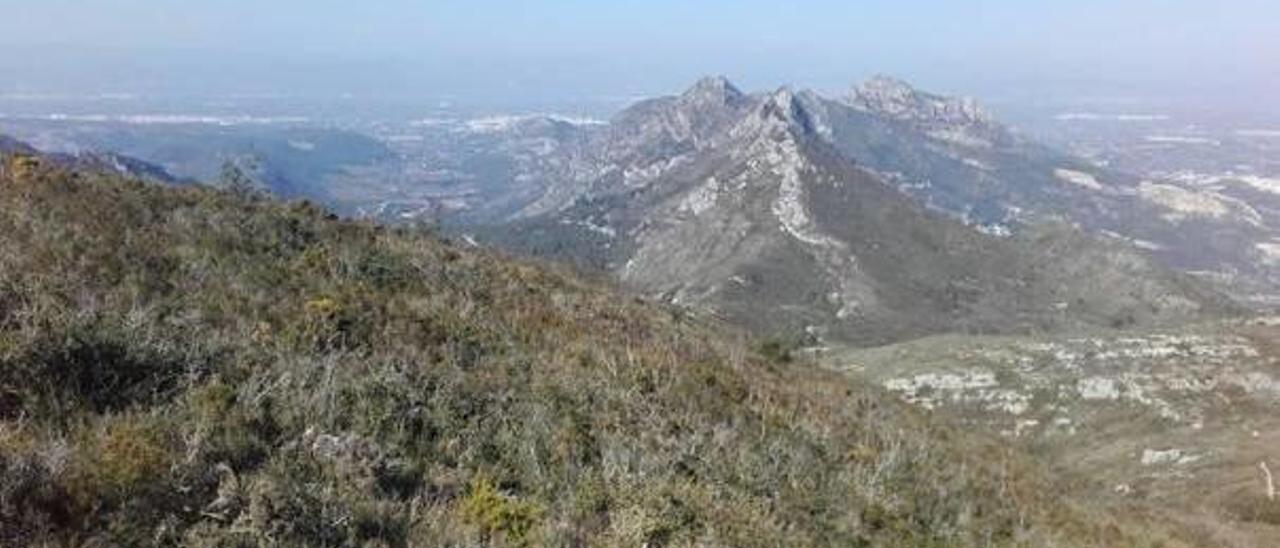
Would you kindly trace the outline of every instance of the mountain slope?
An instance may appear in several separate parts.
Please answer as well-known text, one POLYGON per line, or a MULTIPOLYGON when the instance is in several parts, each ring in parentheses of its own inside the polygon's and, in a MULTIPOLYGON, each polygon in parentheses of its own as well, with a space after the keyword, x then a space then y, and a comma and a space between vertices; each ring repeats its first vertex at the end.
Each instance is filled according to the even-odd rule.
POLYGON ((339 221, 304 203, 284 204, 203 189, 155 186, 110 175, 70 173, 29 159, 7 160, 0 178, 0 544, 508 545, 950 545, 1079 546, 1194 543, 1137 505, 1092 501, 1087 509, 1068 500, 1069 488, 1014 452, 920 417, 866 386, 804 364, 765 360, 704 321, 592 286, 552 270, 454 246, 418 233, 339 221))
MULTIPOLYGON (((830 126, 833 108, 812 94, 783 91, 746 97, 722 79, 707 79, 678 97, 651 100, 624 112, 574 155, 593 158, 598 176, 581 183, 559 207, 541 207, 526 218, 477 233, 504 246, 571 260, 616 272, 625 283, 677 303, 709 306, 761 333, 830 335, 843 340, 874 343, 945 331, 1001 332, 1170 323, 1231 308, 1222 298, 1156 266, 1122 245, 1096 242, 1067 226, 1038 226, 1012 239, 990 236, 921 207, 895 189, 883 174, 854 162, 833 138, 844 134, 830 126)), ((975 130, 973 134, 1012 139, 995 130, 975 130)))
POLYGON ((1056 467, 1097 479, 1101 495, 1153 502, 1206 534, 1206 543, 1216 546, 1270 546, 1280 535, 1280 503, 1268 500, 1264 466, 1275 467, 1280 444, 1276 412, 1280 407, 1280 353, 1274 343, 1280 335, 1276 318, 1188 326, 1177 330, 1141 331, 1121 335, 1098 333, 1080 337, 936 337, 868 350, 833 351, 830 365, 886 387, 907 402, 960 421, 977 431, 998 433, 1056 467))
POLYGON ((0 154, 10 155, 15 154, 29 154, 37 152, 26 143, 0 133, 0 154))
POLYGON ((39 151, 25 142, 0 134, 0 155, 25 155, 29 156, 40 155, 43 160, 65 168, 84 171, 115 174, 125 176, 141 178, 157 182, 174 184, 186 182, 170 174, 159 166, 134 158, 110 152, 83 152, 75 154, 50 154, 39 151))
MULTIPOLYGON (((319 125, 310 126, 288 123, 238 123, 234 120, 214 119, 181 123, 149 123, 112 120, 91 122, 17 118, 7 121, 0 130, 29 143, 41 150, 69 157, 115 156, 141 160, 183 181, 212 181, 218 179, 228 162, 236 163, 259 184, 278 196, 322 201, 339 210, 345 205, 341 191, 358 186, 359 176, 381 163, 396 160, 385 145, 374 138, 353 131, 319 125)), ((394 184, 393 178, 385 175, 379 181, 389 186, 394 184)))
POLYGON ((818 114, 826 139, 845 155, 882 174, 909 195, 976 226, 1012 232, 1047 218, 1064 218, 1095 234, 1136 245, 1166 266, 1194 274, 1241 300, 1266 306, 1280 292, 1272 245, 1280 238, 1280 219, 1276 214, 1276 186, 1270 178, 1251 176, 1150 175, 1126 173, 1042 146, 1005 127, 970 100, 935 96, 889 78, 877 78, 859 87, 848 98, 833 101, 810 95, 809 109, 818 114))

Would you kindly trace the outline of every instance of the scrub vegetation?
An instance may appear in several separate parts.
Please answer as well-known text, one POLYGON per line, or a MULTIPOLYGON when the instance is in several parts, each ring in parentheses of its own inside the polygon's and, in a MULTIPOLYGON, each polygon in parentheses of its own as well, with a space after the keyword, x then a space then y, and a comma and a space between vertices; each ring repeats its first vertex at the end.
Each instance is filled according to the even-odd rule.
POLYGON ((922 416, 869 385, 792 358, 778 345, 759 344, 699 316, 651 304, 558 269, 451 244, 422 231, 341 220, 307 203, 283 203, 244 191, 165 187, 113 176, 63 171, 26 155, 4 159, 0 180, 0 545, 381 546, 674 546, 707 545, 756 546, 1176 546, 1192 543, 1141 509, 1099 500, 1072 502, 1075 481, 1056 477, 1007 447, 922 416))

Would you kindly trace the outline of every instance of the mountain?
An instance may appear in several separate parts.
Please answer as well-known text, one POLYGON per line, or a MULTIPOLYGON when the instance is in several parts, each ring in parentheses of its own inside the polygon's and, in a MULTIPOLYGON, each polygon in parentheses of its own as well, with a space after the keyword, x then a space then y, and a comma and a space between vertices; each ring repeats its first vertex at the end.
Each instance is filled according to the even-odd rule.
POLYGON ((17 154, 31 156, 38 156, 44 161, 69 169, 91 172, 108 173, 172 184, 187 182, 175 177, 159 166, 134 158, 110 152, 96 152, 86 151, 73 154, 68 153, 54 154, 43 153, 25 142, 0 134, 0 154, 9 155, 17 154))
MULTIPOLYGON (((966 165, 943 154, 947 146, 983 147, 1024 160, 1033 149, 972 104, 909 92, 900 84, 879 78, 846 104, 787 89, 747 96, 721 77, 702 80, 680 96, 643 101, 554 154, 561 166, 575 166, 524 209, 495 226, 469 231, 498 245, 611 271, 630 286, 676 303, 709 307, 756 332, 878 343, 945 331, 1010 332, 1163 324, 1230 310, 1226 300, 1183 277, 1166 271, 1122 243, 1097 241, 1065 223, 1040 218, 1011 237, 997 224, 975 226, 921 205, 902 189, 902 178, 886 170, 885 157, 945 176, 944 170, 966 165)), ((1040 189, 1029 182, 1021 192, 1008 191, 1006 199, 1043 200, 1074 197, 1072 186, 1059 183, 1040 189)), ((968 196, 979 192, 960 179, 947 186, 968 196)), ((554 180, 552 175, 525 180, 554 180)))
POLYGON ((15 154, 32 154, 36 152, 34 148, 19 140, 0 134, 0 154, 10 155, 15 154))
POLYGON ((978 146, 990 146, 1007 143, 1013 140, 1008 130, 1000 125, 993 114, 982 107, 974 99, 945 97, 920 91, 903 81, 883 75, 878 75, 859 86, 851 95, 847 103, 859 110, 875 114, 887 119, 900 122, 942 141, 949 141, 978 146))
POLYGON ((1280 279, 1275 251, 1280 235, 1280 186, 1272 179, 1254 175, 1220 175, 1129 173, 1045 147, 1003 126, 971 100, 942 97, 915 90, 905 83, 881 77, 864 84, 840 101, 814 100, 807 105, 817 116, 825 139, 846 156, 875 171, 918 200, 974 226, 1013 233, 1047 219, 1065 219, 1096 235, 1138 246, 1162 264, 1192 274, 1241 301, 1265 307, 1280 301, 1280 279))
POLYGON ((394 184, 394 178, 384 173, 371 173, 382 163, 396 160, 386 146, 373 138, 356 132, 322 125, 308 126, 291 123, 243 122, 233 119, 153 120, 149 118, 133 119, 127 118, 84 121, 70 119, 16 118, 6 120, 3 131, 44 151, 69 156, 88 156, 126 158, 142 161, 185 181, 216 182, 229 162, 237 164, 261 186, 279 196, 320 201, 342 211, 342 191, 373 178, 385 185, 394 184))
MULTIPOLYGON (((345 221, 306 203, 287 203, 206 188, 157 185, 102 172, 70 172, 49 162, 9 156, 0 175, 0 545, 248 545, 419 546, 423 545, 990 546, 1194 546, 1199 537, 1149 506, 1101 497, 1073 498, 1089 480, 1056 475, 1012 448, 913 412, 878 389, 776 351, 753 352, 739 336, 698 316, 596 286, 549 267, 509 260, 408 229, 345 221)), ((762 112, 758 123, 775 127, 775 114, 762 112)))

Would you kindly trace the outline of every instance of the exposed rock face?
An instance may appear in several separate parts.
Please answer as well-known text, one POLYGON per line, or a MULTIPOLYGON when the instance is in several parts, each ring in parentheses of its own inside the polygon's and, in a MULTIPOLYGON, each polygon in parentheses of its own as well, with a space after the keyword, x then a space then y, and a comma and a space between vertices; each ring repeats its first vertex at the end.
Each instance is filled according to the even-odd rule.
MULTIPOLYGON (((883 385, 906 400, 932 410, 953 405, 982 411, 1007 434, 1075 434, 1078 426, 1076 418, 1090 415, 1086 408, 1104 406, 1128 407, 1180 427, 1199 429, 1209 419, 1234 404, 1213 394, 1230 393, 1272 404, 1280 403, 1280 380, 1267 369, 1268 360, 1253 342, 1236 334, 1152 333, 1143 335, 1082 337, 1062 340, 1009 342, 984 341, 965 343, 962 349, 949 356, 957 368, 915 372, 882 380, 883 385), (1017 420, 1035 418, 1035 429, 1017 428, 1017 420), (1052 398, 1036 398, 1037 394, 1053 394, 1052 398)), ((889 370, 876 373, 893 376, 889 370)))
POLYGON ((938 138, 982 146, 993 146, 989 139, 1005 137, 1005 130, 996 121, 993 115, 971 98, 954 98, 935 95, 919 91, 903 81, 884 76, 876 76, 856 88, 850 98, 849 103, 857 109, 890 119, 912 124, 923 131, 938 138))

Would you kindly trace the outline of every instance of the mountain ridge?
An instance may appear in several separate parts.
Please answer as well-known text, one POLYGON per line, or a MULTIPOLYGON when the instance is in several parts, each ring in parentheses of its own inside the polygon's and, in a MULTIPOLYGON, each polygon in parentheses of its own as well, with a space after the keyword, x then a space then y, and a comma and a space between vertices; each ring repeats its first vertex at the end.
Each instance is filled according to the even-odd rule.
POLYGON ((76 153, 49 153, 40 151, 29 144, 0 133, 0 155, 8 156, 19 155, 31 157, 70 169, 91 172, 111 173, 125 176, 141 178, 168 184, 190 184, 194 182, 175 177, 160 166, 135 158, 111 152, 91 151, 84 151, 76 153))
POLYGON ((787 88, 746 96, 719 92, 733 87, 726 80, 703 80, 679 96, 643 102, 623 112, 602 132, 607 169, 562 205, 489 233, 497 244, 543 254, 542 241, 558 247, 555 256, 587 256, 587 263, 615 272, 627 284, 680 303, 710 306, 761 332, 771 329, 791 335, 836 333, 839 338, 876 342, 954 329, 1002 330, 1055 329, 1089 324, 1105 326, 1173 321, 1231 307, 1207 290, 1168 274, 1118 246, 1088 243, 1089 238, 1066 227, 1039 232, 1059 234, 1037 243, 1035 237, 1006 239, 987 236, 915 205, 878 172, 842 151, 830 112, 852 108, 787 88), (1068 279, 1062 272, 1086 273, 1072 264, 1085 255, 1094 258, 1093 282, 1068 279), (1048 242, 1076 257, 1050 257, 1034 247, 1048 242), (919 268, 904 270, 899 265, 914 262, 919 268), (880 215, 880 210, 897 211, 897 216, 880 215), (829 207, 843 202, 844 212, 829 207), (755 275, 764 285, 749 284, 755 275))

